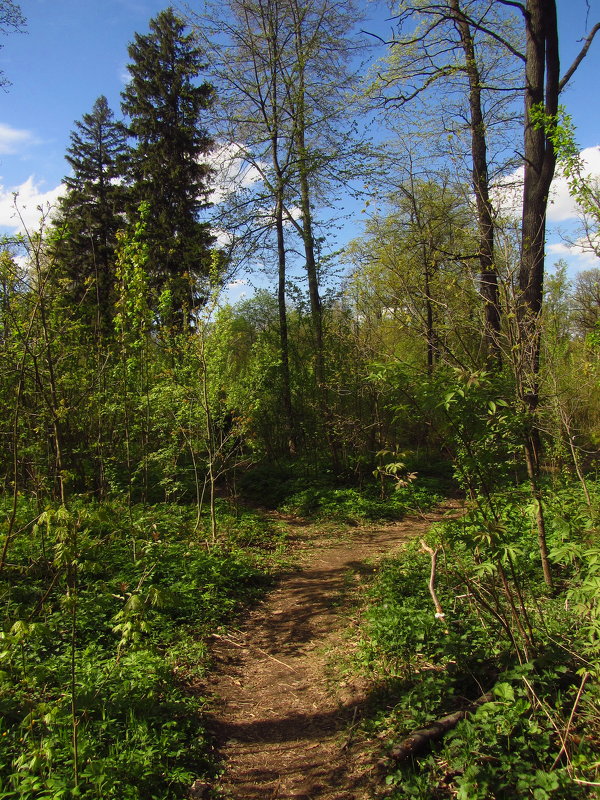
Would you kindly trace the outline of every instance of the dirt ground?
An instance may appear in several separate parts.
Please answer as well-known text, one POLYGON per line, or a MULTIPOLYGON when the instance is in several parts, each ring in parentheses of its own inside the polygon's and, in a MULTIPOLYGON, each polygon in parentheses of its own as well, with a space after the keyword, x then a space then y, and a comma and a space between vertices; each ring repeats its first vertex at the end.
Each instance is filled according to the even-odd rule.
POLYGON ((196 785, 191 797, 215 796, 235 800, 317 800, 365 800, 379 796, 376 786, 382 784, 376 746, 362 737, 357 727, 373 687, 363 678, 340 676, 339 664, 352 643, 346 633, 352 628, 356 614, 356 599, 366 576, 380 557, 394 553, 409 538, 422 535, 432 523, 457 510, 450 504, 422 517, 410 517, 396 524, 370 528, 350 528, 334 536, 301 524, 289 522, 301 566, 283 577, 275 589, 250 613, 238 631, 213 638, 212 652, 214 667, 205 690, 214 697, 209 723, 225 768, 219 786, 196 785))

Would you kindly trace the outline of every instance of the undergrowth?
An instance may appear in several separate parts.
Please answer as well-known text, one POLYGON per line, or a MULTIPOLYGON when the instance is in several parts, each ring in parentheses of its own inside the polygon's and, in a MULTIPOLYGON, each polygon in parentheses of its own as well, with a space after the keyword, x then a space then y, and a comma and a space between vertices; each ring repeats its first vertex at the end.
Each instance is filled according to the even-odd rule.
POLYGON ((140 800, 182 798, 194 779, 210 774, 214 767, 201 718, 202 698, 192 697, 189 688, 208 666, 204 636, 269 586, 271 566, 282 536, 272 525, 247 510, 236 515, 222 502, 218 510, 222 538, 209 545, 202 526, 196 531, 195 509, 174 505, 129 508, 118 502, 97 504, 75 499, 67 509, 56 505, 42 511, 24 500, 18 506, 17 535, 12 542, 9 561, 0 577, 2 625, 0 643, 0 799, 37 800, 43 798, 102 798, 106 800, 140 800))
MULTIPOLYGON (((551 594, 542 581, 531 506, 525 491, 495 496, 496 507, 504 510, 492 533, 477 507, 464 517, 437 525, 426 541, 437 554, 436 592, 445 616, 437 618, 428 587, 432 556, 415 541, 397 557, 384 563, 372 588, 360 654, 361 668, 379 679, 387 699, 376 704, 366 728, 386 741, 390 752, 412 732, 462 708, 473 711, 440 741, 431 738, 429 750, 399 762, 390 756, 387 781, 393 798, 481 800, 510 800, 514 797, 564 800, 597 797, 600 778, 600 645, 600 615, 598 604, 600 573, 600 547, 590 507, 582 501, 581 486, 565 484, 548 493, 547 514, 550 550, 558 588, 551 594), (493 700, 474 707, 470 704, 491 690, 493 700)), ((590 484, 592 499, 596 504, 599 486, 590 484)))
POLYGON ((448 480, 440 477, 417 475, 405 484, 395 484, 392 475, 384 475, 375 481, 373 474, 357 483, 352 475, 337 475, 328 467, 324 466, 317 470, 300 460, 279 465, 257 464, 239 479, 239 489, 243 496, 268 508, 276 508, 281 512, 318 520, 324 520, 352 524, 382 520, 396 520, 410 512, 427 510, 443 499, 447 494, 448 480))
POLYGON ((442 498, 426 485, 415 484, 400 488, 383 497, 376 486, 361 490, 350 488, 305 488, 291 494, 281 507, 281 511, 318 520, 329 520, 352 524, 382 520, 396 520, 412 511, 429 509, 442 498))

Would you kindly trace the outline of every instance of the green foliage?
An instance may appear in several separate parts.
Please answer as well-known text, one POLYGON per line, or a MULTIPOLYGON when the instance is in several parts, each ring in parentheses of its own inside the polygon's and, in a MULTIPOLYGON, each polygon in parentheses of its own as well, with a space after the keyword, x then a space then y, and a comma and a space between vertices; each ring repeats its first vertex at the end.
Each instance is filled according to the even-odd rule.
POLYGON ((105 97, 101 96, 96 101, 91 112, 75 123, 66 157, 73 173, 63 179, 68 192, 59 202, 58 214, 53 222, 52 250, 59 263, 59 274, 66 295, 90 328, 105 335, 111 332, 111 321, 114 313, 115 271, 114 257, 117 231, 124 226, 123 216, 126 192, 122 179, 121 162, 125 149, 126 136, 122 125, 115 121, 105 97))
POLYGON ((49 507, 40 515, 27 502, 19 502, 17 523, 29 521, 32 536, 15 539, 11 561, 0 578, 3 615, 0 636, 0 798, 77 797, 131 798, 181 798, 194 779, 213 770, 207 739, 199 715, 203 701, 186 693, 186 682, 202 674, 208 662, 203 637, 270 585, 266 559, 241 548, 238 542, 251 541, 266 553, 276 547, 280 536, 248 511, 239 516, 224 504, 219 509, 222 529, 232 533, 219 544, 207 549, 201 531, 194 533, 196 512, 194 508, 167 505, 128 508, 118 503, 95 504, 75 498, 68 507, 49 507), (71 720, 74 703, 78 738, 78 786, 74 783, 71 720), (75 645, 75 697, 71 680, 73 641, 75 645))
POLYGON ((557 113, 553 115, 547 114, 542 104, 532 106, 529 112, 529 118, 534 126, 543 130, 553 147, 560 167, 568 185, 570 193, 577 202, 583 213, 593 219, 596 229, 600 221, 600 198, 596 182, 585 175, 585 165, 580 155, 575 136, 575 127, 571 117, 566 111, 565 106, 559 106, 557 113))
POLYGON ((129 119, 127 130, 134 142, 127 155, 127 174, 132 184, 133 206, 147 202, 153 223, 144 233, 149 249, 148 273, 157 296, 166 299, 163 290, 168 292, 170 309, 163 304, 163 324, 181 330, 185 329, 190 312, 199 306, 203 296, 197 281, 210 273, 210 249, 213 239, 207 225, 198 220, 199 209, 205 207, 210 171, 204 160, 213 144, 202 123, 202 116, 212 103, 213 89, 208 82, 197 84, 197 77, 204 67, 204 57, 194 34, 186 30, 185 22, 169 7, 150 20, 150 32, 146 35, 136 34, 128 50, 131 62, 128 66, 130 79, 122 94, 122 109, 129 119))
POLYGON ((380 487, 371 487, 360 490, 349 488, 324 488, 316 487, 304 488, 289 495, 281 507, 282 511, 321 520, 333 520, 354 524, 370 521, 399 519, 411 511, 428 509, 440 499, 426 484, 421 486, 418 482, 407 486, 400 486, 388 497, 381 497, 380 487))
MULTIPOLYGON (((438 619, 428 590, 430 558, 415 541, 398 558, 384 563, 373 586, 359 662, 388 687, 386 703, 380 702, 366 725, 392 745, 413 732, 475 700, 486 691, 493 691, 493 701, 484 703, 418 759, 391 767, 387 782, 394 788, 392 797, 508 800, 514 797, 565 800, 595 796, 594 782, 598 781, 597 745, 600 720, 598 713, 598 554, 594 546, 597 531, 579 484, 565 482, 550 495, 547 512, 552 557, 562 585, 556 596, 548 596, 537 569, 530 502, 526 491, 493 497, 494 507, 503 510, 496 526, 491 526, 478 508, 461 519, 440 524, 429 538, 433 547, 443 547, 443 559, 439 557, 435 589, 446 617, 438 619), (529 657, 522 656, 525 639, 529 657)), ((594 508, 598 508, 597 485, 588 482, 594 508)))

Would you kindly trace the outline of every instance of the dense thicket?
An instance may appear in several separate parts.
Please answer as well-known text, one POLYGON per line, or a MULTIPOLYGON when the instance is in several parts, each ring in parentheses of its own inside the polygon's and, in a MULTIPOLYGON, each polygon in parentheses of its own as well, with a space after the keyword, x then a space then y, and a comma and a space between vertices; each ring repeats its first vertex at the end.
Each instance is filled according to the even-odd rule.
POLYGON ((488 693, 497 698, 423 761, 389 771, 398 797, 592 797, 598 780, 598 515, 597 456, 600 439, 600 304, 597 268, 568 278, 564 266, 544 271, 543 251, 546 190, 557 159, 586 215, 588 241, 597 247, 598 189, 585 178, 571 127, 556 100, 575 68, 560 76, 554 2, 405 4, 398 8, 394 41, 361 87, 353 77, 354 40, 346 3, 230 0, 212 46, 168 8, 130 45, 130 81, 122 95, 126 123, 116 120, 102 95, 76 125, 68 152, 67 191, 50 226, 22 241, 5 242, 0 257, 0 446, 3 518, 0 543, 0 593, 3 611, 0 639, 0 797, 183 798, 194 776, 211 770, 201 728, 174 674, 196 675, 189 662, 203 659, 202 637, 263 585, 277 531, 237 505, 238 497, 291 512, 355 520, 392 517, 447 492, 466 499, 468 516, 434 531, 427 543, 381 573, 362 652, 363 666, 404 691, 393 710, 371 723, 391 741, 488 693), (364 232, 334 257, 334 243, 315 235, 339 189, 359 182, 367 196, 364 232), (278 285, 231 304, 223 280, 225 266, 260 274, 275 264, 278 285), (364 113, 397 138, 389 146, 373 145, 367 160, 344 113, 361 95, 364 113), (512 171, 522 151, 527 163, 523 216, 518 221, 491 204, 512 171), (226 172, 211 229, 207 213, 214 128, 226 172), (450 80, 451 105, 434 100, 397 141, 404 114, 450 80), (431 604, 426 575, 434 552, 444 553, 438 564, 438 608, 431 604), (325 292, 324 274, 336 258, 344 278, 325 292), (448 130, 444 141, 424 135, 430 125, 448 130), (214 103, 213 83, 230 103, 214 103))

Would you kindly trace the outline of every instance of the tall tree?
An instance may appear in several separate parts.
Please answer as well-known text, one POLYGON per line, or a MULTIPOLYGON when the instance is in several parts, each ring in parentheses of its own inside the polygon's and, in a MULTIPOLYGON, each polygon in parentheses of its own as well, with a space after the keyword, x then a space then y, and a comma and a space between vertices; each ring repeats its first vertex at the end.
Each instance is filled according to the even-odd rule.
MULTIPOLYGON (((415 0, 406 5, 400 15, 402 21, 426 10, 426 20, 422 29, 412 33, 409 44, 418 49, 427 41, 426 59, 408 72, 410 80, 418 79, 416 88, 400 97, 404 101, 418 95, 431 84, 455 74, 455 66, 446 62, 446 53, 460 47, 464 57, 464 66, 460 68, 467 76, 469 89, 470 127, 472 139, 474 194, 479 200, 477 209, 485 211, 485 198, 477 181, 477 142, 480 126, 476 112, 480 69, 473 69, 477 49, 471 49, 473 31, 485 42, 499 48, 519 66, 524 82, 521 94, 524 100, 524 112, 522 161, 524 172, 523 200, 520 232, 521 236, 518 272, 519 296, 517 300, 518 342, 509 352, 517 380, 519 401, 531 417, 525 434, 524 445, 527 468, 536 502, 538 535, 542 565, 546 584, 552 585, 541 498, 537 480, 539 465, 539 439, 535 417, 539 402, 540 330, 543 294, 547 202, 556 164, 552 125, 556 124, 559 96, 585 56, 600 25, 594 26, 570 68, 560 78, 559 33, 555 0, 527 0, 523 3, 512 0, 500 0, 497 4, 468 0, 461 7, 457 0, 446 0, 439 5, 415 0), (522 15, 524 48, 514 40, 506 24, 507 15, 515 13, 515 9, 522 15), (443 34, 449 22, 454 23, 457 39, 446 39, 443 34), (441 68, 432 55, 442 57, 446 66, 441 68), (435 47, 431 45, 431 35, 435 36, 435 47), (507 14, 497 13, 504 8, 507 14)), ((485 243, 483 235, 481 253, 485 256, 485 243)))
POLYGON ((128 50, 131 61, 128 67, 131 78, 122 95, 122 111, 129 119, 127 130, 133 142, 129 152, 127 169, 135 207, 146 202, 152 224, 148 229, 149 245, 148 271, 154 288, 159 293, 166 289, 170 294, 171 323, 182 326, 189 311, 198 305, 202 297, 201 279, 209 274, 210 266, 210 248, 213 242, 208 224, 199 221, 199 213, 207 204, 210 170, 205 160, 214 143, 201 123, 203 115, 213 101, 213 88, 209 82, 197 83, 198 76, 205 67, 203 53, 194 34, 186 31, 185 23, 169 7, 150 21, 150 32, 146 35, 137 34, 128 50))
MULTIPOLYGON (((479 232, 477 254, 480 270, 479 287, 484 313, 484 340, 488 357, 496 362, 500 355, 499 339, 501 320, 497 265, 494 250, 494 214, 490 197, 490 187, 494 171, 511 169, 514 163, 504 155, 512 151, 512 142, 507 148, 506 133, 516 131, 517 116, 513 102, 517 96, 520 76, 512 60, 506 58, 505 49, 515 53, 519 42, 508 25, 504 9, 493 3, 483 3, 478 0, 445 0, 438 2, 400 2, 396 8, 397 36, 393 39, 385 70, 378 73, 374 86, 386 104, 395 107, 408 106, 411 114, 416 101, 427 102, 430 93, 443 87, 443 108, 439 108, 427 120, 419 114, 417 138, 422 141, 423 126, 437 128, 437 141, 444 143, 440 154, 446 162, 449 155, 456 164, 462 161, 463 134, 468 138, 470 180, 479 232), (492 29, 496 36, 487 35, 492 29)), ((440 95, 436 93, 434 102, 439 103, 440 95)), ((426 146, 431 159, 430 146, 426 146)))
POLYGON ((534 411, 538 400, 537 375, 539 367, 539 330, 538 321, 542 307, 545 258, 546 212, 551 182, 554 176, 557 158, 553 128, 557 120, 559 97, 583 59, 600 27, 600 22, 593 27, 574 61, 561 79, 560 74, 559 33, 555 0, 527 0, 526 5, 514 4, 522 11, 526 35, 524 108, 525 115, 523 155, 524 173, 523 204, 519 274, 521 332, 524 342, 524 350, 531 380, 527 397, 530 408, 534 411))
MULTIPOLYGON (((521 9, 525 28, 526 44, 524 59, 525 73, 524 107, 525 114, 523 154, 524 170, 523 204, 521 226, 521 248, 519 268, 519 298, 517 311, 519 321, 520 353, 523 366, 521 386, 522 400, 533 416, 539 404, 540 326, 543 298, 545 263, 546 213, 550 188, 556 166, 556 154, 551 127, 540 123, 540 113, 547 120, 556 120, 560 95, 585 56, 600 26, 599 22, 593 27, 576 58, 564 75, 560 78, 559 33, 555 0, 527 0, 526 5, 509 3, 521 9)), ((537 475, 539 467, 539 437, 536 425, 532 424, 528 432, 525 448, 527 468, 537 502, 538 536, 545 582, 552 587, 552 578, 545 536, 545 528, 541 495, 537 486, 537 475)))
POLYGON ((105 96, 100 96, 96 101, 91 112, 75 123, 66 157, 73 171, 63 179, 68 191, 60 201, 58 213, 55 223, 54 250, 61 267, 60 273, 68 280, 66 292, 75 304, 89 311, 86 315, 98 330, 110 330, 112 326, 115 275, 114 270, 114 255, 117 242, 116 235, 118 229, 123 227, 126 193, 122 180, 120 163, 126 147, 126 136, 121 124, 116 122, 105 96))
POLYGON ((572 300, 572 321, 575 332, 583 337, 591 333, 600 331, 600 270, 596 267, 579 273, 576 277, 572 300))
MULTIPOLYGON (((372 216, 366 226, 366 235, 351 243, 346 253, 354 267, 351 285, 356 293, 357 314, 361 317, 375 312, 380 319, 379 327, 385 331, 392 323, 397 338, 403 339, 402 356, 406 361, 408 352, 414 354, 408 359, 431 375, 439 362, 466 369, 473 368, 477 363, 476 327, 473 323, 474 301, 470 271, 457 254, 464 251, 472 251, 475 238, 468 206, 459 190, 447 184, 413 179, 400 186, 388 200, 389 211, 385 214, 372 216)), ((388 346, 382 342, 382 351, 388 346)))
POLYGON ((257 228, 270 239, 274 232, 279 326, 281 404, 287 430, 288 448, 291 454, 296 450, 296 421, 292 404, 286 299, 287 262, 286 225, 288 200, 294 153, 288 101, 289 95, 284 66, 289 49, 291 33, 285 22, 286 0, 227 0, 227 14, 223 15, 223 5, 213 10, 214 36, 211 43, 213 47, 223 109, 222 124, 222 137, 244 161, 252 166, 260 177, 256 187, 258 191, 251 203, 253 243, 257 250, 257 228))
MULTIPOLYGON (((202 18, 203 35, 208 36, 207 46, 213 48, 223 110, 220 137, 227 143, 234 158, 246 164, 257 178, 249 193, 247 182, 233 200, 232 222, 239 233, 241 217, 252 218, 248 227, 253 241, 275 238, 268 243, 276 254, 280 327, 282 401, 293 441, 294 421, 290 383, 286 299, 290 253, 296 251, 293 234, 300 236, 307 278, 312 339, 311 368, 320 411, 325 411, 323 321, 315 216, 315 207, 322 206, 332 184, 343 181, 341 163, 347 165, 351 125, 348 89, 351 81, 347 66, 354 44, 349 35, 359 16, 353 3, 322 0, 308 3, 297 0, 227 0, 225 15, 222 4, 212 6, 208 26, 202 18)), ((255 261, 257 247, 250 248, 255 261)))
POLYGON ((334 0, 318 0, 308 3, 298 0, 287 0, 285 17, 291 36, 291 47, 284 64, 287 89, 286 97, 292 128, 294 201, 302 212, 298 219, 290 214, 290 220, 303 241, 315 354, 315 373, 323 415, 327 415, 327 399, 325 395, 325 374, 321 291, 315 229, 315 208, 321 205, 330 185, 346 181, 361 171, 357 166, 357 142, 349 124, 353 120, 351 95, 356 86, 355 76, 349 69, 350 59, 363 49, 362 43, 350 35, 362 15, 357 6, 349 0, 342 4, 334 0))

